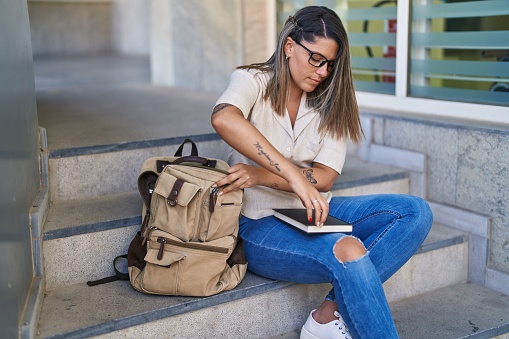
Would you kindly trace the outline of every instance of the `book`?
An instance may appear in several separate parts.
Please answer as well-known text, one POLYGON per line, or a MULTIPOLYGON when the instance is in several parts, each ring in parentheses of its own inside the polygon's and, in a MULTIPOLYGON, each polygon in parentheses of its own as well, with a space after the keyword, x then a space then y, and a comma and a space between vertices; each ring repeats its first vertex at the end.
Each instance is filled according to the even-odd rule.
POLYGON ((348 233, 352 232, 352 225, 342 220, 329 215, 326 220, 326 221, 322 227, 316 226, 313 222, 309 222, 306 209, 273 209, 275 217, 287 223, 308 233, 328 233, 337 232, 348 233))

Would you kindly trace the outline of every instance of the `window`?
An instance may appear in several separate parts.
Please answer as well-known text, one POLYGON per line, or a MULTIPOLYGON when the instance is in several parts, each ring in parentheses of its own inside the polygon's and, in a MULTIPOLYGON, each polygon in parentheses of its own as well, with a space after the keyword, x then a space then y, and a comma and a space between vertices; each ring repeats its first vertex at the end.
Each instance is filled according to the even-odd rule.
POLYGON ((456 101, 473 102, 498 105, 509 105, 509 0, 474 1, 456 0, 434 1, 415 1, 411 11, 412 15, 411 52, 410 73, 411 79, 410 96, 433 98, 456 101))

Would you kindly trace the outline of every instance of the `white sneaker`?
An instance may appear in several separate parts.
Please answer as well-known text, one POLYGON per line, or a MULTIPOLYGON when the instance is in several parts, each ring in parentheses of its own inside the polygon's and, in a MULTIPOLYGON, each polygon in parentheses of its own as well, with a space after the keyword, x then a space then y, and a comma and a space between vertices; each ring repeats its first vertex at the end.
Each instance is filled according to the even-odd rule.
POLYGON ((334 315, 339 318, 333 321, 326 324, 319 324, 313 319, 312 315, 315 310, 312 310, 307 320, 303 326, 300 335, 300 339, 353 339, 340 314, 335 310, 334 315))

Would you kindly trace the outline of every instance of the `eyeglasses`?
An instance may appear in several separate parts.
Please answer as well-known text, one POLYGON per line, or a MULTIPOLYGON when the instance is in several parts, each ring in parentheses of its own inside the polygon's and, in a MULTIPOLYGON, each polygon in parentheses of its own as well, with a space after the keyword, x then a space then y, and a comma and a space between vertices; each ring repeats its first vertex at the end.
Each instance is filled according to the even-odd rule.
POLYGON ((327 70, 329 73, 332 72, 334 66, 335 60, 329 60, 319 53, 314 52, 310 50, 298 41, 296 40, 292 40, 294 41, 299 45, 305 49, 310 55, 308 62, 311 65, 317 68, 321 67, 327 63, 327 70))

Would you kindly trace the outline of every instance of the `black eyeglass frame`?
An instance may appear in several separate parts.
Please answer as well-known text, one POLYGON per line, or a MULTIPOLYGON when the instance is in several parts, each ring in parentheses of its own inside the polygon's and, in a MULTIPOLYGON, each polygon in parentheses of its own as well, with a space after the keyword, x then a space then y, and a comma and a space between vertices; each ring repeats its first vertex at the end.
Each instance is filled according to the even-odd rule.
POLYGON ((310 55, 309 60, 308 58, 308 63, 314 67, 319 68, 324 66, 327 62, 327 70, 330 74, 333 70, 333 69, 336 59, 330 60, 329 61, 326 57, 319 53, 311 51, 311 50, 298 41, 294 39, 291 39, 295 42, 300 46, 306 50, 310 55), (313 58, 313 55, 318 55, 325 60, 320 61, 320 62, 313 58), (315 60, 315 61, 320 63, 317 65, 311 63, 311 59, 315 60))

